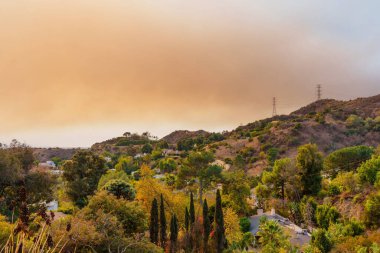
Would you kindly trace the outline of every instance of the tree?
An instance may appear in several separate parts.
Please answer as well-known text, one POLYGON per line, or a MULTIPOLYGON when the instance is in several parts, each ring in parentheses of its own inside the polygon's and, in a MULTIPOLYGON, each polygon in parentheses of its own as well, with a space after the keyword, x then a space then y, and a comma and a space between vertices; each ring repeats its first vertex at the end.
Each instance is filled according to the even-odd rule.
POLYGON ((135 171, 138 169, 138 165, 135 164, 132 156, 120 156, 118 160, 118 162, 115 166, 115 169, 118 171, 123 171, 129 175, 134 171, 135 171))
POLYGON ((157 199, 155 198, 152 203, 152 205, 150 215, 150 241, 153 243, 158 244, 158 239, 159 229, 158 224, 159 226, 158 209, 157 199))
POLYGON ((377 174, 380 170, 380 156, 373 156, 373 157, 362 164, 361 165, 358 169, 358 173, 360 178, 362 182, 367 182, 373 185, 376 181, 377 174))
POLYGON ((109 194, 105 191, 102 191, 91 197, 88 204, 84 209, 87 217, 92 218, 97 217, 97 212, 100 210, 105 213, 114 215, 122 226, 125 235, 130 236, 135 234, 144 232, 147 228, 147 219, 146 212, 142 208, 138 202, 132 201, 128 201, 124 199, 118 199, 115 195, 109 194))
POLYGON ((215 223, 215 229, 214 227, 215 232, 216 252, 218 253, 222 253, 223 251, 226 247, 227 243, 225 235, 224 221, 223 216, 222 204, 221 197, 219 189, 218 189, 216 193, 216 201, 214 221, 215 223))
POLYGON ((195 220, 195 210, 194 203, 193 194, 191 191, 190 196, 190 205, 189 214, 190 228, 192 228, 194 224, 195 220))
POLYGON ((67 192, 68 196, 72 199, 77 206, 82 207, 87 203, 87 196, 92 195, 97 188, 98 182, 101 177, 106 171, 104 159, 96 155, 90 151, 78 151, 71 160, 66 161, 63 165, 63 177, 67 184, 67 192))
POLYGON ((99 180, 97 189, 100 190, 110 181, 115 180, 121 180, 127 182, 127 183, 130 182, 130 177, 122 170, 108 170, 99 180))
POLYGON ((365 210, 365 215, 367 224, 375 228, 380 227, 380 191, 379 193, 368 196, 365 202, 364 208, 365 210))
POLYGON ((165 249, 166 245, 167 236, 166 232, 166 228, 167 228, 165 212, 163 195, 161 193, 160 200, 160 241, 161 247, 165 249))
POLYGON ((270 192, 267 186, 260 183, 254 188, 254 192, 256 199, 258 208, 259 208, 263 209, 265 207, 265 203, 268 198, 269 198, 270 192))
POLYGON ((232 208, 228 207, 223 209, 223 221, 225 230, 225 234, 226 242, 228 242, 228 245, 232 245, 232 244, 240 242, 243 238, 243 234, 240 229, 239 220, 239 218, 237 214, 232 208))
POLYGON ((284 158, 275 161, 273 169, 271 172, 264 172, 263 174, 262 181, 271 188, 275 194, 280 196, 284 204, 285 197, 291 198, 292 200, 296 199, 299 200, 300 196, 300 179, 297 168, 292 160, 288 158, 284 158))
POLYGON ((250 183, 249 179, 246 175, 246 173, 242 170, 232 172, 224 174, 223 194, 228 194, 228 199, 230 202, 233 209, 240 214, 247 214, 249 211, 249 207, 247 202, 247 198, 249 198, 251 194, 250 187, 250 183))
POLYGON ((371 158, 371 156, 374 152, 373 148, 365 146, 354 146, 352 147, 348 147, 337 150, 331 153, 325 158, 323 166, 324 173, 330 177, 334 179, 339 172, 346 172, 355 170, 361 163, 371 158))
POLYGON ((172 172, 176 169, 177 165, 173 158, 167 158, 159 161, 158 167, 160 168, 161 172, 168 173, 172 172))
POLYGON ((208 243, 209 237, 211 230, 211 226, 209 216, 209 211, 208 206, 206 198, 203 203, 203 208, 202 212, 203 216, 203 242, 204 252, 207 252, 208 250, 208 243))
POLYGON ((121 197, 127 200, 134 200, 136 193, 136 192, 132 185, 122 180, 118 179, 114 179, 114 180, 109 181, 104 187, 105 190, 114 195, 118 198, 122 198, 121 197))
POLYGON ((185 161, 185 163, 190 169, 186 175, 180 172, 179 176, 186 177, 194 177, 198 178, 199 182, 199 200, 202 205, 203 198, 203 193, 204 187, 206 187, 208 183, 216 177, 220 176, 221 170, 217 170, 213 167, 209 169, 209 165, 214 159, 214 155, 210 152, 191 152, 185 161))
POLYGON ((173 216, 172 214, 170 229, 170 252, 172 253, 176 252, 176 248, 178 237, 178 223, 175 213, 173 216))
POLYGON ((250 231, 250 228, 251 224, 250 219, 246 217, 242 217, 241 219, 240 217, 239 224, 241 232, 245 233, 250 231))
POLYGON ((189 230, 190 221, 190 217, 189 212, 187 206, 185 209, 185 229, 187 233, 189 230))
POLYGON ((322 252, 320 253, 326 253, 330 251, 332 247, 332 245, 329 238, 327 233, 326 230, 322 229, 318 229, 312 232, 311 245, 317 248, 322 252))
POLYGON ((153 150, 153 146, 149 143, 145 143, 147 144, 144 144, 141 150, 142 153, 147 154, 151 154, 153 150))
POLYGON ((288 249, 290 245, 289 244, 288 238, 285 234, 282 228, 278 223, 277 221, 273 220, 269 220, 264 216, 266 218, 260 219, 259 231, 257 233, 258 236, 260 236, 259 242, 262 246, 262 252, 267 253, 277 253, 282 251, 280 250, 288 249))
POLYGON ((315 215, 316 221, 318 226, 325 229, 329 229, 328 228, 331 223, 336 223, 338 219, 340 216, 339 212, 337 211, 335 207, 331 207, 326 205, 318 205, 316 210, 315 215))
POLYGON ((301 202, 301 203, 300 207, 303 220, 307 226, 313 227, 316 222, 315 219, 315 211, 317 207, 317 204, 315 200, 311 197, 304 196, 301 202))
POLYGON ((302 189, 304 195, 315 195, 320 191, 321 187, 321 182, 322 180, 321 173, 323 161, 322 156, 315 144, 306 144, 298 148, 298 153, 296 158, 297 166, 300 172, 302 189))

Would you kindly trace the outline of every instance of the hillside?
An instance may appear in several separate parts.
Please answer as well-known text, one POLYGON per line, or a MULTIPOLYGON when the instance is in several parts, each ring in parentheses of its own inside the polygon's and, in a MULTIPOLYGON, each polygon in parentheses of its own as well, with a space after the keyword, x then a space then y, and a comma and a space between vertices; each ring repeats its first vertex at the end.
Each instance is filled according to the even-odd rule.
POLYGON ((322 153, 327 153, 343 147, 359 145, 377 146, 380 142, 380 95, 346 101, 341 101, 330 99, 319 100, 301 108, 287 115, 281 115, 253 122, 235 129, 229 132, 219 133, 211 133, 201 130, 196 131, 178 130, 171 133, 159 140, 153 138, 147 133, 141 135, 129 134, 92 145, 92 149, 98 153, 106 152, 117 153, 127 153, 131 155, 141 152, 141 147, 148 142, 155 147, 165 145, 170 148, 188 151, 192 149, 199 149, 206 148, 214 151, 216 158, 232 164, 244 164, 245 170, 251 175, 258 175, 268 166, 268 162, 276 158, 295 155, 297 147, 302 144, 311 143, 316 143, 322 153))
POLYGON ((73 154, 79 150, 78 148, 33 148, 33 153, 35 157, 38 161, 43 162, 50 160, 55 157, 57 157, 64 160, 69 159, 71 158, 73 154))
POLYGON ((229 160, 238 164, 239 160, 244 160, 246 170, 249 174, 258 175, 267 166, 271 156, 280 157, 288 156, 292 157, 296 154, 296 150, 299 145, 310 143, 316 143, 323 153, 327 153, 346 146, 360 145, 377 146, 380 142, 380 95, 366 98, 360 98, 348 101, 340 101, 329 99, 317 101, 306 106, 288 115, 283 115, 253 122, 225 134, 225 140, 212 143, 207 145, 208 148, 214 150, 217 158, 223 160, 229 160))

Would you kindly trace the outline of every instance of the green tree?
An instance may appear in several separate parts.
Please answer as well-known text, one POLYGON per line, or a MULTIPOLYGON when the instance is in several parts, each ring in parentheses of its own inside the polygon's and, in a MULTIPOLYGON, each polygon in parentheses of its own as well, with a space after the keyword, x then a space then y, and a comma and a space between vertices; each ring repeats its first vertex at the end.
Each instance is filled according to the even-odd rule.
POLYGON ((147 227, 147 219, 146 214, 141 206, 137 202, 133 202, 122 199, 118 199, 115 195, 109 194, 105 191, 102 191, 91 197, 88 204, 85 208, 87 217, 94 218, 92 217, 97 217, 97 212, 100 210, 106 214, 110 214, 114 215, 121 224, 124 231, 125 235, 130 236, 134 235, 136 233, 141 233, 145 231, 147 227))
POLYGON ((269 186, 276 195, 280 196, 284 203, 285 197, 287 197, 293 200, 295 199, 299 200, 300 194, 300 179, 299 175, 298 170, 294 163, 291 159, 287 158, 283 158, 275 161, 272 172, 264 172, 262 179, 263 183, 269 186))
POLYGON ((118 171, 123 171, 129 175, 134 171, 138 170, 139 166, 134 162, 134 160, 132 156, 120 156, 118 160, 118 162, 115 166, 115 169, 118 171))
POLYGON ((194 203, 193 194, 191 191, 190 196, 190 203, 189 214, 190 228, 192 228, 195 222, 195 210, 194 203))
POLYGON ((285 234, 282 228, 278 223, 277 221, 273 220, 269 220, 265 218, 261 219, 260 221, 259 230, 257 233, 258 236, 260 236, 259 242, 262 246, 262 252, 267 253, 275 253, 280 252, 281 249, 288 249, 290 245, 289 244, 288 238, 285 234))
POLYGON ((335 207, 333 207, 326 205, 318 205, 316 209, 315 215, 316 221, 318 226, 325 229, 329 229, 328 228, 331 223, 335 223, 339 220, 338 219, 340 216, 339 212, 337 211, 335 207))
POLYGON ((210 169, 208 165, 214 160, 214 155, 210 152, 191 152, 185 161, 185 163, 190 169, 185 173, 181 173, 181 170, 179 176, 184 177, 196 177, 199 182, 199 200, 201 204, 203 200, 203 191, 205 186, 214 178, 220 175, 221 170, 217 170, 213 167, 210 169))
POLYGON ((332 247, 332 244, 329 238, 327 231, 323 229, 318 229, 312 232, 311 245, 319 249, 321 253, 326 253, 330 251, 332 247))
POLYGON ((260 183, 254 188, 254 192, 256 199, 258 208, 262 208, 262 210, 265 206, 265 203, 268 198, 269 198, 270 192, 270 191, 267 186, 260 183))
POLYGON ((97 189, 100 190, 110 181, 115 180, 121 180, 127 182, 127 183, 130 182, 130 177, 122 170, 108 170, 99 180, 97 189))
POLYGON ((185 231, 188 232, 189 230, 190 220, 190 216, 187 206, 185 209, 185 231))
POLYGON ((166 230, 167 226, 165 212, 164 201, 163 196, 161 193, 160 200, 160 243, 162 248, 165 249, 166 245, 167 235, 166 230))
POLYGON ((364 205, 366 222, 369 226, 376 227, 374 228, 380 227, 380 191, 379 193, 368 196, 366 200, 364 205))
POLYGON ((247 214, 249 211, 249 207, 247 202, 247 198, 251 195, 250 187, 250 183, 249 179, 246 175, 246 173, 242 170, 232 172, 224 174, 223 189, 223 194, 228 194, 228 198, 231 203, 231 207, 239 214, 247 214))
POLYGON ((157 199, 155 198, 152 202, 151 210, 150 215, 150 241, 153 243, 158 244, 159 224, 158 212, 158 208, 157 199))
POLYGON ((321 173, 323 162, 322 155, 318 150, 317 145, 313 144, 306 144, 298 148, 298 153, 296 158, 297 164, 296 164, 300 174, 301 178, 301 183, 304 196, 305 195, 315 195, 320 191, 321 187, 321 182, 322 180, 321 173))
POLYGON ((159 161, 158 167, 160 168, 161 172, 167 173, 171 173, 171 172, 175 171, 175 170, 177 166, 176 162, 171 158, 167 158, 159 161))
POLYGON ((209 237, 211 230, 211 226, 209 216, 209 211, 208 206, 206 198, 203 203, 203 224, 203 244, 204 252, 207 252, 208 250, 208 243, 209 237))
POLYGON ((373 148, 365 146, 355 146, 351 147, 348 147, 337 150, 329 154, 324 160, 323 169, 325 174, 334 179, 339 172, 346 172, 355 170, 361 163, 371 158, 371 156, 374 152, 373 148))
POLYGON ((142 153, 147 154, 151 154, 153 150, 153 146, 149 143, 145 143, 147 144, 144 144, 141 150, 142 153))
POLYGON ((222 203, 221 197, 219 189, 218 189, 216 193, 216 197, 215 216, 214 215, 215 222, 215 234, 216 252, 218 253, 222 253, 225 248, 226 248, 227 244, 226 238, 225 235, 224 220, 223 216, 222 203))
POLYGON ((380 170, 380 156, 373 156, 373 157, 362 164, 361 165, 358 169, 358 173, 360 178, 362 182, 367 182, 373 185, 376 181, 377 174, 380 170))
POLYGON ((242 217, 239 221, 240 230, 244 233, 249 232, 250 230, 251 223, 249 218, 245 217, 242 217))
POLYGON ((124 181, 119 179, 115 179, 110 181, 104 186, 104 188, 105 190, 114 195, 118 198, 122 198, 121 197, 127 200, 134 200, 135 196, 136 196, 136 192, 132 185, 127 182, 124 181))
POLYGON ((92 195, 97 188, 98 182, 101 177, 106 171, 104 159, 96 155, 90 151, 78 151, 71 160, 66 161, 63 165, 63 177, 67 184, 67 192, 68 196, 72 199, 77 206, 82 207, 87 203, 87 196, 92 195))
POLYGON ((178 233, 178 223, 176 215, 172 215, 170 226, 170 253, 173 253, 177 251, 177 247, 178 233))

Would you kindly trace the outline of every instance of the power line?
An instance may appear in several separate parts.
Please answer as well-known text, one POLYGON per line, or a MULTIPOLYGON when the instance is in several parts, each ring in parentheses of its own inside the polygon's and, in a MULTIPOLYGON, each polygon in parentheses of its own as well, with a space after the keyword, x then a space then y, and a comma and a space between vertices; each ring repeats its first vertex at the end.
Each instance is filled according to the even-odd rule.
POLYGON ((273 97, 272 105, 273 107, 272 116, 274 116, 272 117, 277 116, 276 105, 276 97, 273 97))

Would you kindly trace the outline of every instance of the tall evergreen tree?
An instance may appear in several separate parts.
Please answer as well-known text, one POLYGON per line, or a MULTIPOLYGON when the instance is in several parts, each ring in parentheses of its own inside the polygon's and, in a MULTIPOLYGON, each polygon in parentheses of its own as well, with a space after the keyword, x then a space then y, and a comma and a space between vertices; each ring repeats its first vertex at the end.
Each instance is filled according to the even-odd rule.
POLYGON ((190 198, 190 227, 192 228, 195 221, 195 212, 194 203, 193 194, 191 191, 190 198))
POLYGON ((158 242, 159 225, 158 212, 158 205, 156 197, 152 202, 150 217, 150 241, 153 243, 157 244, 158 242))
POLYGON ((161 197, 160 210, 160 241, 161 247, 165 249, 167 237, 166 230, 167 227, 165 214, 164 203, 163 196, 161 193, 160 199, 161 197))
POLYGON ((190 219, 189 216, 189 212, 187 207, 186 206, 185 213, 185 229, 187 233, 189 230, 189 222, 190 224, 189 219, 190 219))
POLYGON ((222 253, 225 248, 226 248, 227 244, 225 236, 225 232, 223 214, 222 208, 221 197, 219 189, 218 188, 216 195, 216 203, 214 220, 215 222, 215 232, 216 252, 218 253, 222 253))
POLYGON ((208 251, 207 248, 209 237, 211 231, 211 227, 210 220, 208 214, 209 211, 208 208, 207 200, 205 199, 203 203, 203 229, 204 235, 203 240, 204 252, 206 252, 208 251))
POLYGON ((178 237, 178 224, 177 219, 175 214, 174 214, 171 219, 170 232, 170 252, 176 252, 176 248, 178 237))

